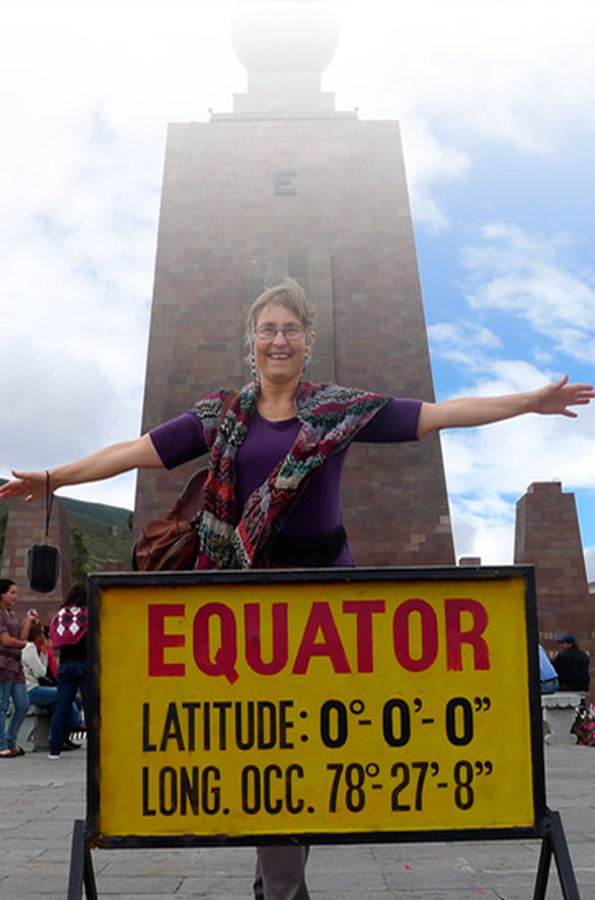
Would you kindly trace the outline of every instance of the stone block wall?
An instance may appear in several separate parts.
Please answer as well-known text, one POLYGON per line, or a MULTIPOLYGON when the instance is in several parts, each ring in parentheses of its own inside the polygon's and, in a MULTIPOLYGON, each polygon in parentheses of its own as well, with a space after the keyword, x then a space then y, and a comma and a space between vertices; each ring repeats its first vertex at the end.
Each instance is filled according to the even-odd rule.
MULTIPOLYGON (((514 562, 534 564, 536 575, 537 605, 540 640, 550 654, 558 651, 557 639, 568 632, 576 637, 580 646, 595 659, 595 595, 589 594, 581 536, 574 494, 563 492, 559 482, 537 482, 529 485, 526 494, 517 502, 514 562)), ((592 665, 592 691, 595 687, 595 666, 592 665)))
MULTIPOLYGON (((262 290, 289 274, 302 284, 321 313, 316 327, 320 334, 312 376, 399 396, 432 400, 434 396, 423 308, 398 122, 360 122, 354 114, 319 113, 315 116, 219 114, 208 123, 177 124, 169 126, 159 230, 143 421, 143 431, 188 409, 202 395, 221 386, 239 387, 246 379, 244 333, 246 308, 262 290)), ((437 437, 406 446, 361 445, 352 447, 345 470, 343 501, 345 521, 357 563, 367 565, 410 565, 453 564, 454 555, 440 443, 437 437)), ((174 473, 143 472, 138 479, 134 529, 168 510, 192 468, 191 463, 174 473)))

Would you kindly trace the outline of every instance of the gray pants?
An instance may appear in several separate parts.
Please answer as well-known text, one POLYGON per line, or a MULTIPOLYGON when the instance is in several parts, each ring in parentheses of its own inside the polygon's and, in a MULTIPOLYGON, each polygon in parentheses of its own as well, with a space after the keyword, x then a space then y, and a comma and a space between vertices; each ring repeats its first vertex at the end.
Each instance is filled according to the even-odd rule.
POLYGON ((275 845, 258 847, 255 879, 254 884, 254 893, 256 900, 309 900, 310 896, 305 881, 305 869, 309 851, 309 847, 304 845, 275 845))

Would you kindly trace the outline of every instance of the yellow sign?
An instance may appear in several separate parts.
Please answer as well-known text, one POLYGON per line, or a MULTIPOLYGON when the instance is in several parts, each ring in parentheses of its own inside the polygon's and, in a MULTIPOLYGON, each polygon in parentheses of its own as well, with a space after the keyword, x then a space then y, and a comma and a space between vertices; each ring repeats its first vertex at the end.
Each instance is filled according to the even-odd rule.
POLYGON ((186 580, 129 578, 110 584, 110 576, 99 576, 98 636, 100 716, 97 832, 103 836, 244 836, 410 832, 531 827, 535 819, 532 770, 528 644, 524 577, 375 580, 359 573, 357 580, 316 581, 316 576, 277 583, 272 576, 217 583, 195 574, 186 580))

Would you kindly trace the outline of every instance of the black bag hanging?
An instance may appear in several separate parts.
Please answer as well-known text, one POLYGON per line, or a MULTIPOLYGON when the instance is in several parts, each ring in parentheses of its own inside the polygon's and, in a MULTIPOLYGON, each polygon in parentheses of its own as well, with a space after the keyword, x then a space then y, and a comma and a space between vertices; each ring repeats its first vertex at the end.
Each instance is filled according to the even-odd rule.
POLYGON ((41 593, 49 593, 55 589, 60 573, 61 554, 59 547, 49 545, 49 527, 51 511, 53 500, 53 495, 50 491, 50 480, 49 471, 46 471, 46 517, 45 544, 34 544, 28 551, 27 575, 31 589, 41 593))

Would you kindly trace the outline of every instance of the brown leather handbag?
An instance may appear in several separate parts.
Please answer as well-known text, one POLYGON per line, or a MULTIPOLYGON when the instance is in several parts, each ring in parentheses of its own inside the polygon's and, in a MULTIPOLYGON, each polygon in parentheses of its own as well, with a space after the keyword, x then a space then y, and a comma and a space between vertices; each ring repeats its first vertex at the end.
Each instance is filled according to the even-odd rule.
MULTIPOLYGON (((161 571, 190 570, 194 569, 199 543, 197 526, 204 499, 204 490, 210 466, 205 465, 193 473, 165 519, 151 521, 144 528, 132 552, 132 566, 135 571, 161 571)), ((226 398, 219 420, 219 424, 237 396, 238 391, 231 391, 226 398)))

